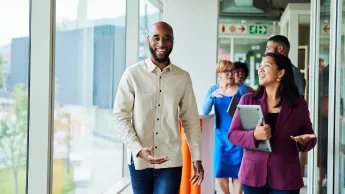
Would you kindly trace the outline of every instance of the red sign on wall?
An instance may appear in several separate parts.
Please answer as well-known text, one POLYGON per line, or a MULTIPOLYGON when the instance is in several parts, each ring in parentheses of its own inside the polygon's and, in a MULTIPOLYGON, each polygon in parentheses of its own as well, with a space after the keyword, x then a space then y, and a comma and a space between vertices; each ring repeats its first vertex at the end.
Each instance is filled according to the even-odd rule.
POLYGON ((219 24, 219 32, 221 33, 225 33, 230 34, 228 33, 235 34, 244 34, 248 33, 247 29, 247 25, 239 24, 219 24))

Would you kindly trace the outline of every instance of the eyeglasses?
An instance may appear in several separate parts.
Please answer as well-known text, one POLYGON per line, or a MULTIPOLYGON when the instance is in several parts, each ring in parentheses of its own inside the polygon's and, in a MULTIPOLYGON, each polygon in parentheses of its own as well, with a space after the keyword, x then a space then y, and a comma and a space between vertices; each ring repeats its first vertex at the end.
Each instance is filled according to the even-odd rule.
POLYGON ((233 74, 236 73, 236 69, 227 70, 229 69, 225 70, 222 72, 228 74, 229 73, 233 74))

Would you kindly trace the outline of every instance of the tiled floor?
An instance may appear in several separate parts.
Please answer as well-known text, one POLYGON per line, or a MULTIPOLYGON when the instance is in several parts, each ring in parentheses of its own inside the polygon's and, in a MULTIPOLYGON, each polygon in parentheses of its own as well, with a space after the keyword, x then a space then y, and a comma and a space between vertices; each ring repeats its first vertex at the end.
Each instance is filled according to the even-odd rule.
MULTIPOLYGON (((130 186, 124 191, 120 193, 122 194, 133 194, 133 193, 130 186)), ((307 188, 305 187, 301 189, 300 194, 307 194, 307 188)), ((217 187, 216 185, 216 194, 222 194, 217 187)), ((232 193, 232 189, 230 189, 231 194, 232 193)))
MULTIPOLYGON (((307 194, 307 187, 303 187, 300 191, 300 194, 307 194)), ((219 189, 218 185, 216 184, 215 183, 216 190, 216 194, 222 194, 222 193, 219 189)), ((232 184, 230 184, 230 193, 232 194, 232 184)))
MULTIPOLYGON (((123 194, 133 194, 132 189, 131 191, 131 186, 129 186, 122 192, 120 193, 123 194)), ((307 194, 307 187, 303 187, 300 192, 300 194, 307 194)), ((218 185, 216 184, 215 183, 216 194, 222 194, 222 193, 219 189, 218 185)), ((232 194, 232 183, 230 186, 230 191, 232 194)))
MULTIPOLYGON (((123 194, 133 194, 132 189, 131 191, 131 187, 129 187, 124 191, 120 193, 123 194)), ((301 189, 300 194, 307 194, 307 188, 305 187, 301 189)), ((216 194, 223 194, 218 190, 220 189, 216 188, 216 194)), ((232 189, 229 190, 232 192, 232 189)))

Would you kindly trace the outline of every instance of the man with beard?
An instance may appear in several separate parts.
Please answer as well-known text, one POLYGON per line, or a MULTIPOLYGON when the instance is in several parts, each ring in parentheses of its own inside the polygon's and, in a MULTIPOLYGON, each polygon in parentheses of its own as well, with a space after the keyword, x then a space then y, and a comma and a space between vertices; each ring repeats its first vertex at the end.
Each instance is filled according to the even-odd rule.
POLYGON ((190 77, 189 73, 171 63, 169 56, 172 50, 174 38, 172 26, 164 22, 158 22, 153 25, 150 30, 147 39, 151 54, 149 58, 133 66, 126 69, 119 84, 114 105, 114 117, 115 129, 122 141, 127 147, 129 151, 127 159, 131 178, 131 183, 134 194, 150 194, 155 193, 175 194, 179 192, 182 173, 182 164, 181 141, 179 125, 179 120, 181 121, 184 129, 184 134, 189 146, 193 162, 194 174, 190 181, 194 184, 200 185, 204 177, 204 172, 201 161, 201 136, 199 115, 190 77))
MULTIPOLYGON (((275 35, 268 39, 265 54, 268 53, 278 53, 284 55, 288 57, 289 52, 290 48, 290 44, 288 40, 285 36, 281 35, 275 35)), ((293 66, 293 71, 295 82, 296 86, 297 85, 299 92, 302 97, 304 97, 305 93, 306 81, 303 75, 299 69, 294 65, 293 66)))

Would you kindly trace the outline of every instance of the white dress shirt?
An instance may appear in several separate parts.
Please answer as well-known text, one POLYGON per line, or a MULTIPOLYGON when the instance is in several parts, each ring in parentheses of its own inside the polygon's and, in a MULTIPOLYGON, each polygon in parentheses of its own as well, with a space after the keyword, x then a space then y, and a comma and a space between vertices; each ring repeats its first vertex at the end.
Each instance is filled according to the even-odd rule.
POLYGON ((132 153, 135 167, 138 170, 149 168, 169 168, 182 166, 181 139, 180 135, 179 118, 182 123, 186 139, 187 140, 193 161, 201 160, 201 136, 199 115, 191 80, 189 73, 170 63, 168 66, 161 71, 150 59, 148 59, 126 69, 120 81, 115 100, 113 113, 114 115, 115 129, 122 141, 128 147, 127 158, 128 164, 130 164, 132 153), (136 156, 143 147, 154 147, 153 157, 163 157, 168 156, 169 160, 162 164, 151 164, 136 156))

